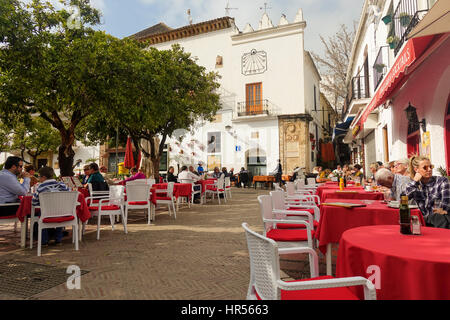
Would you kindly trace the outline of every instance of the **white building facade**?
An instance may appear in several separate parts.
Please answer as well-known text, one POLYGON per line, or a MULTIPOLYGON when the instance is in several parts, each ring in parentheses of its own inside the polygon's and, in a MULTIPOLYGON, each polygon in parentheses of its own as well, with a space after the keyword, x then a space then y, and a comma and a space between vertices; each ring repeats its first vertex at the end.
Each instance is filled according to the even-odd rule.
POLYGON ((284 173, 291 173, 295 167, 303 167, 309 170, 316 165, 317 157, 312 145, 322 137, 322 125, 319 113, 320 107, 319 73, 309 53, 304 50, 304 31, 306 26, 301 9, 293 21, 289 23, 283 15, 278 24, 274 25, 266 13, 262 17, 259 27, 255 30, 248 24, 242 32, 238 30, 232 18, 226 17, 187 26, 177 29, 170 29, 162 23, 133 35, 139 40, 148 40, 151 46, 161 50, 169 49, 176 43, 197 58, 197 62, 208 70, 217 72, 221 75, 220 83, 221 109, 213 122, 198 123, 190 132, 180 132, 178 136, 185 133, 183 139, 178 140, 174 137, 168 141, 168 151, 169 165, 195 165, 201 161, 211 171, 215 166, 233 168, 238 172, 243 166, 255 175, 267 175, 275 169, 279 158, 281 159, 284 173))
POLYGON ((363 163, 367 173, 369 164, 376 161, 388 162, 408 158, 415 153, 428 156, 436 167, 449 168, 450 153, 446 149, 450 147, 448 131, 450 127, 446 120, 449 113, 450 81, 450 42, 448 30, 433 31, 429 34, 420 34, 416 33, 431 15, 438 15, 443 6, 448 6, 450 2, 443 0, 365 0, 363 9, 352 52, 352 56, 347 75, 350 95, 347 100, 346 118, 355 117, 343 142, 349 144, 352 151, 352 163, 363 163))

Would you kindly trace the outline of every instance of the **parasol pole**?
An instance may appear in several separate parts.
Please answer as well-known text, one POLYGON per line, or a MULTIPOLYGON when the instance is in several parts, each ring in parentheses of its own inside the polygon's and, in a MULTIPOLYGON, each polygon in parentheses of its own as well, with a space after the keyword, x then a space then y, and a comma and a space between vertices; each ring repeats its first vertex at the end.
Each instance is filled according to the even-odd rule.
POLYGON ((115 149, 116 155, 115 159, 116 161, 116 176, 118 179, 119 175, 118 160, 118 142, 119 134, 118 125, 116 128, 116 151, 115 149))

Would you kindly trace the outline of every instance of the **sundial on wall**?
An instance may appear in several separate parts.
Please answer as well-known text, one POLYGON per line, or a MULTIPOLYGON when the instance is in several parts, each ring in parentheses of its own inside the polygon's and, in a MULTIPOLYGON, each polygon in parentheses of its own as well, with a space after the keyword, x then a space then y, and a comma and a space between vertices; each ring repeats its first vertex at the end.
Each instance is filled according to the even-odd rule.
POLYGON ((248 53, 243 54, 242 59, 242 75, 251 75, 264 73, 267 69, 267 53, 263 51, 257 51, 255 48, 248 53))

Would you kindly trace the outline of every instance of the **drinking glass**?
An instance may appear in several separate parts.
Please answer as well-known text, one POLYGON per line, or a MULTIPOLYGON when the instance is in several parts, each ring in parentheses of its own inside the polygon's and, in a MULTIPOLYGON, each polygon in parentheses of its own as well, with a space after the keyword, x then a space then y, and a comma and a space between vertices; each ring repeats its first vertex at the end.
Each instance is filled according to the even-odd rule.
POLYGON ((387 202, 389 202, 393 200, 391 191, 385 191, 384 194, 384 200, 387 202))

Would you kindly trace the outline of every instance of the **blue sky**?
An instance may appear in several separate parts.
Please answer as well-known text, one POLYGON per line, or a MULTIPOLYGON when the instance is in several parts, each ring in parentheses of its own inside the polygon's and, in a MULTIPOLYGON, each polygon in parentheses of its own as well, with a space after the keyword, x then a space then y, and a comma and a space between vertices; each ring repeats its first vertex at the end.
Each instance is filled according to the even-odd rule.
POLYGON ((353 21, 359 20, 364 0, 276 0, 270 1, 258 0, 133 0, 91 0, 92 4, 101 10, 103 15, 102 24, 99 28, 117 37, 121 38, 135 33, 160 22, 163 22, 174 29, 188 24, 186 11, 190 8, 194 23, 196 23, 225 16, 225 8, 228 2, 230 7, 239 9, 230 11, 230 16, 234 17, 237 26, 242 31, 248 22, 256 30, 263 12, 260 8, 267 2, 267 7, 272 8, 267 11, 274 25, 278 24, 281 14, 285 14, 288 21, 292 22, 299 8, 302 8, 307 25, 305 32, 305 49, 322 53, 322 46, 318 35, 328 36, 335 33, 339 25, 343 23, 353 28, 353 21))

